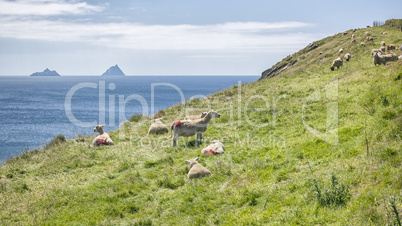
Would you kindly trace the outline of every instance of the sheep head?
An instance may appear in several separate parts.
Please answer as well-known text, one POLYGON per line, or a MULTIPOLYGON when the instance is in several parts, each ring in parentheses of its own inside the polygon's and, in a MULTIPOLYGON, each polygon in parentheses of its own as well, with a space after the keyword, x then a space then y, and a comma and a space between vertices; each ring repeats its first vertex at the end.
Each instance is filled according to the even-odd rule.
POLYGON ((105 125, 106 124, 102 125, 98 125, 94 128, 94 132, 99 132, 101 134, 105 133, 104 132, 103 128, 105 125))
POLYGON ((185 160, 185 162, 189 164, 190 169, 196 164, 198 164, 199 157, 197 157, 197 158, 189 160, 185 160))
POLYGON ((212 110, 208 112, 207 115, 211 115, 211 118, 219 118, 220 116, 220 114, 213 110, 212 110))

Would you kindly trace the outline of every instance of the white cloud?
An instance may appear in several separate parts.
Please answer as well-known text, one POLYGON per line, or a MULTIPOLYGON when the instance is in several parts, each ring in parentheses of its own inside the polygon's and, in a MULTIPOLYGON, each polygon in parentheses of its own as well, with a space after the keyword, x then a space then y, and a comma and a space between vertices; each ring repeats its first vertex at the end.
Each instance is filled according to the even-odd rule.
POLYGON ((0 15, 17 16, 44 16, 67 15, 77 15, 93 13, 102 11, 105 8, 102 6, 91 5, 85 2, 76 1, 54 0, 18 0, 12 1, 4 0, 0 0, 0 15))
POLYGON ((228 23, 208 25, 190 25, 186 24, 176 25, 147 25, 135 23, 97 23, 83 22, 79 23, 60 21, 17 19, 10 17, 0 17, 0 37, 22 39, 49 41, 74 42, 89 43, 95 45, 117 48, 128 49, 171 50, 246 50, 250 51, 254 49, 260 51, 264 49, 272 51, 276 49, 292 48, 296 45, 308 43, 313 38, 312 34, 295 33, 294 30, 313 25, 300 22, 282 22, 274 23, 252 22, 244 22, 228 23))

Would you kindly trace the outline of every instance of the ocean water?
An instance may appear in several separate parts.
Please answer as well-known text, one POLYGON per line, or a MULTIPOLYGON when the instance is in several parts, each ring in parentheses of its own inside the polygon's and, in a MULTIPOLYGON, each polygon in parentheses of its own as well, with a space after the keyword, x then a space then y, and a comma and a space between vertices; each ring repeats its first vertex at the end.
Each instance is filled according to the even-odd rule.
POLYGON ((123 77, 73 76, 51 77, 5 76, 0 76, 0 164, 13 156, 17 155, 26 150, 38 148, 50 141, 58 134, 62 134, 70 139, 79 134, 95 135, 93 129, 96 124, 106 124, 106 132, 119 128, 120 123, 128 119, 134 114, 152 115, 152 114, 191 98, 206 96, 231 87, 240 83, 243 84, 256 81, 260 76, 129 76, 123 77))

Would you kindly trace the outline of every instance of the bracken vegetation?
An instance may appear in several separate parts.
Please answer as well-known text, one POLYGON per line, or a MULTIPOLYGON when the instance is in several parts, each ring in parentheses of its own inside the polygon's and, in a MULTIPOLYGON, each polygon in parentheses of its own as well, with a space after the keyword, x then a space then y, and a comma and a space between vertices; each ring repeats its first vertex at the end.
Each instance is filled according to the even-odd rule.
POLYGON ((400 225, 402 206, 401 192, 402 186, 402 60, 374 67, 371 49, 380 47, 381 40, 391 44, 402 44, 402 32, 384 27, 374 27, 355 31, 357 44, 351 43, 352 30, 347 31, 348 35, 339 34, 314 42, 318 47, 310 51, 300 51, 285 59, 289 66, 274 77, 248 84, 238 85, 205 98, 191 101, 166 109, 158 115, 168 125, 184 116, 214 109, 221 114, 221 118, 212 120, 204 136, 203 144, 197 148, 194 144, 195 137, 179 138, 178 146, 172 149, 170 135, 148 136, 147 131, 151 122, 149 117, 134 116, 117 130, 109 133, 115 145, 110 147, 91 148, 93 136, 82 136, 69 140, 58 137, 43 149, 29 151, 8 161, 0 167, 0 224, 7 225, 119 224, 136 225, 253 225, 280 224, 327 225, 400 225), (201 156, 199 163, 211 170, 213 176, 191 181, 187 179, 188 166, 184 161, 199 156, 201 149, 216 139, 222 140, 225 147, 225 154, 218 156, 211 155, 201 156), (330 71, 331 60, 351 52, 352 58, 338 70, 330 71), (365 31, 369 31, 375 42, 366 42, 366 48, 358 45, 366 39, 365 31), (344 49, 343 55, 337 53, 340 48, 344 49))

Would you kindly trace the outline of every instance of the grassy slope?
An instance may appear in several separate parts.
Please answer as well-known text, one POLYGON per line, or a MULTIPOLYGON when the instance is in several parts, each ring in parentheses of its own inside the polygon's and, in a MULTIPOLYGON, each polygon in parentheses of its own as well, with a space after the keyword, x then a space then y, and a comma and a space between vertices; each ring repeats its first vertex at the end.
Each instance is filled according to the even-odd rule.
POLYGON ((10 160, 0 167, 0 223, 5 224, 20 222, 31 224, 97 223, 180 224, 192 223, 211 224, 264 224, 269 223, 336 224, 378 224, 395 223, 396 218, 389 207, 390 196, 396 196, 396 209, 402 213, 401 196, 402 180, 401 153, 402 109, 402 60, 374 68, 370 54, 371 48, 379 48, 381 42, 402 44, 402 33, 387 29, 388 35, 380 35, 381 27, 356 30, 357 44, 347 44, 351 37, 338 34, 319 41, 320 47, 310 52, 293 54, 295 59, 300 58, 298 62, 275 78, 262 80, 223 91, 211 96, 206 100, 197 99, 185 104, 166 109, 166 115, 163 120, 168 124, 184 116, 183 109, 193 109, 190 113, 200 112, 212 108, 221 113, 222 117, 213 121, 204 135, 205 144, 199 147, 193 147, 193 138, 180 138, 178 147, 172 148, 169 136, 146 136, 149 121, 144 118, 136 123, 130 122, 123 125, 120 130, 110 133, 116 145, 112 147, 90 148, 92 137, 80 137, 64 142, 56 143, 44 149, 28 152, 10 160), (199 162, 212 171, 213 177, 190 181, 185 178, 189 168, 183 161, 198 156, 201 150, 211 139, 223 139, 227 152, 221 156, 202 156, 199 162), (316 128, 322 133, 326 131, 327 107, 336 102, 338 111, 338 128, 338 144, 331 144, 323 141, 308 131, 306 125, 316 128), (339 48, 351 53, 353 58, 338 71, 330 72, 329 67, 333 59, 337 57, 339 48), (366 31, 371 32, 375 40, 364 48, 359 45, 366 31), (335 98, 324 98, 331 96, 326 86, 333 81, 338 81, 335 98), (338 205, 316 197, 318 192, 341 200, 338 205), (331 196, 331 175, 335 176, 339 183, 334 189, 339 192, 331 196), (310 98, 312 94, 322 94, 321 99, 310 98))

